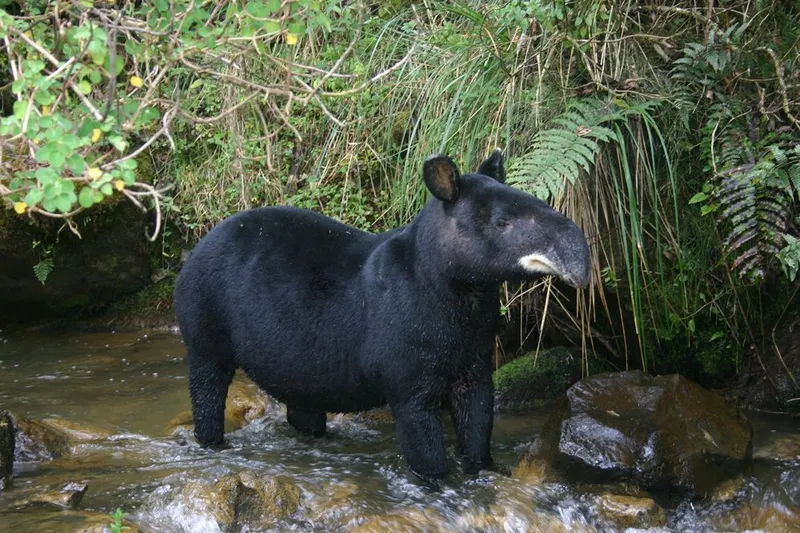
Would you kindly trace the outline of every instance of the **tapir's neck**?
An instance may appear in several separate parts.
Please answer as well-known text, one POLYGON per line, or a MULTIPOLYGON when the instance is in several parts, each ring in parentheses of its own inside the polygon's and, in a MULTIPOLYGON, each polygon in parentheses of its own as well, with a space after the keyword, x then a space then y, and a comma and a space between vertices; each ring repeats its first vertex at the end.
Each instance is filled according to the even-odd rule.
POLYGON ((450 221, 441 211, 441 205, 436 202, 429 202, 405 230, 406 243, 416 277, 437 297, 445 297, 449 295, 458 298, 464 297, 497 299, 497 292, 500 282, 467 277, 454 260, 452 249, 455 229, 446 226, 450 221))

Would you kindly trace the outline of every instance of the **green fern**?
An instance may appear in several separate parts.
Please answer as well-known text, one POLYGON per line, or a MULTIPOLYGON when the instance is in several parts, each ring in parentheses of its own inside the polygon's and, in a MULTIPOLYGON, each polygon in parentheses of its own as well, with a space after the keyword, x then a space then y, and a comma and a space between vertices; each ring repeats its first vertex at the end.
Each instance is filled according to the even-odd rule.
POLYGON ((509 182, 518 185, 522 188, 543 199, 558 195, 562 192, 565 182, 575 183, 583 169, 584 173, 590 171, 601 148, 601 142, 619 142, 617 134, 609 127, 612 123, 625 120, 626 114, 630 108, 624 108, 594 99, 586 99, 570 102, 565 112, 553 121, 555 127, 542 130, 536 133, 526 154, 511 162, 509 166, 509 182))
POLYGON ((47 257, 40 260, 40 262, 33 266, 33 270, 36 277, 43 286, 47 279, 54 268, 54 263, 51 257, 47 257))

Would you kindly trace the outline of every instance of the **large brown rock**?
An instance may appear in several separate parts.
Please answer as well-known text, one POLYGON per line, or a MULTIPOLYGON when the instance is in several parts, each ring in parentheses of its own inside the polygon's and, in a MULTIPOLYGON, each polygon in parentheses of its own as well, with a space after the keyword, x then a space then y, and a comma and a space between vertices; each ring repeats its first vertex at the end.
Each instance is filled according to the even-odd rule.
POLYGON ((0 414, 0 492, 8 485, 11 478, 14 458, 15 446, 16 429, 13 418, 10 413, 3 410, 0 414))
POLYGON ((544 427, 544 454, 569 476, 576 481, 624 480, 656 492, 705 495, 719 482, 736 474, 752 456, 752 429, 741 411, 726 404, 723 398, 678 375, 652 377, 640 371, 599 374, 582 380, 571 387, 561 405, 544 427))
POLYGON ((197 483, 188 485, 185 490, 186 499, 200 501, 206 509, 215 519, 221 531, 237 531, 245 528, 258 529, 268 527, 276 520, 290 516, 298 510, 302 494, 298 486, 290 480, 282 477, 263 477, 247 471, 231 475, 227 475, 212 485, 205 485, 197 483))

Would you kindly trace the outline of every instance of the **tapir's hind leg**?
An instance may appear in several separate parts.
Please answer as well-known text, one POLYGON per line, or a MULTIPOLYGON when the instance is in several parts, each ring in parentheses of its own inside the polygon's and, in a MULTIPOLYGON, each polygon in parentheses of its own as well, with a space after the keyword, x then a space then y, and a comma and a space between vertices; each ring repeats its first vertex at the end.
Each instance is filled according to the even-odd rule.
POLYGON ((311 435, 317 437, 324 435, 326 432, 326 413, 323 411, 308 411, 294 408, 287 405, 287 421, 300 433, 306 435, 311 435))
POLYGON ((204 447, 221 448, 225 446, 224 433, 224 415, 227 392, 235 371, 235 365, 231 357, 225 357, 218 353, 209 353, 207 344, 201 352, 190 346, 188 352, 189 372, 189 389, 191 398, 193 418, 195 426, 195 435, 199 443, 204 447))

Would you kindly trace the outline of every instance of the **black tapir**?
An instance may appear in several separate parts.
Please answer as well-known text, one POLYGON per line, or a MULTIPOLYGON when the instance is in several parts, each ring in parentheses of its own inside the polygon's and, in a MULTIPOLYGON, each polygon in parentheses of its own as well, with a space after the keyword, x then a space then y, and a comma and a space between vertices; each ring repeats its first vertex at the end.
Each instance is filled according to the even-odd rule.
POLYGON ((241 212, 220 223, 195 246, 178 278, 173 298, 180 328, 188 350, 189 382, 196 436, 202 446, 224 446, 223 417, 227 390, 237 367, 274 398, 286 404, 288 422, 302 433, 324 434, 327 412, 354 412, 388 404, 394 417, 399 445, 412 471, 424 478, 441 477, 448 471, 440 414, 443 402, 449 401, 458 443, 469 472, 491 466, 490 442, 493 420, 492 354, 499 317, 499 286, 504 280, 521 281, 554 274, 573 287, 585 286, 589 277, 589 250, 583 234, 573 222, 533 196, 506 185, 502 153, 498 149, 479 166, 477 173, 462 175, 447 156, 433 155, 424 162, 423 179, 433 197, 407 226, 379 234, 366 233, 310 211, 287 207, 264 207, 241 212))

